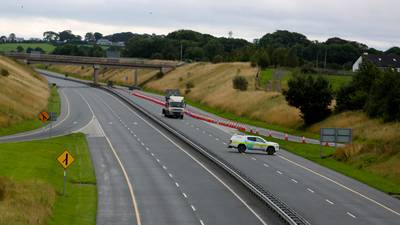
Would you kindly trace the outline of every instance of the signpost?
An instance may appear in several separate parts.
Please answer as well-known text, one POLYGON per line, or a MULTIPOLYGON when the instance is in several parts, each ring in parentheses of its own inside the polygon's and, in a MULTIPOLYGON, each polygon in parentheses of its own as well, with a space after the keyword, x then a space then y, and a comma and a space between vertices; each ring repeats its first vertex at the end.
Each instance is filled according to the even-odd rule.
POLYGON ((335 148, 337 147, 337 143, 351 143, 352 141, 352 129, 350 128, 321 128, 320 131, 320 157, 323 158, 322 149, 323 142, 328 143, 333 143, 335 144, 335 148))
POLYGON ((45 111, 41 112, 38 116, 39 120, 43 122, 43 123, 47 122, 50 117, 50 115, 46 112, 45 111))
POLYGON ((58 162, 60 163, 64 170, 64 182, 63 191, 63 195, 65 195, 66 189, 66 169, 74 162, 74 158, 73 157, 68 151, 69 150, 65 150, 57 159, 58 162))

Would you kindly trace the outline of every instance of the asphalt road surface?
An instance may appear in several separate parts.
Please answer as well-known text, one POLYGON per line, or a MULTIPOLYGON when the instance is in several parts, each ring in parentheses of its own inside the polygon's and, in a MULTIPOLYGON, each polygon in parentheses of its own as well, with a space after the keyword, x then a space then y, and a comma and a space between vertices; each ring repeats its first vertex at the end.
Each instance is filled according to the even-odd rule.
MULTIPOLYGON (((1 138, 0 141, 19 141, 48 138, 50 136, 58 136, 67 134, 71 132, 82 132, 86 134, 96 175, 98 192, 98 203, 97 224, 169 224, 173 225, 210 224, 282 224, 278 217, 243 187, 210 163, 203 159, 187 146, 148 120, 115 97, 102 90, 62 79, 48 78, 50 83, 56 83, 62 98, 62 114, 49 131, 48 127, 39 130, 1 138)), ((186 123, 180 120, 181 126, 186 127, 186 123)))
POLYGON ((191 118, 187 116, 182 120, 162 117, 160 106, 132 95, 129 91, 120 88, 119 92, 129 98, 135 103, 145 108, 174 128, 182 131, 195 142, 199 143, 234 165, 243 172, 263 187, 268 190, 305 218, 312 224, 386 224, 400 224, 400 201, 388 195, 366 185, 283 150, 273 156, 257 153, 240 154, 236 151, 227 149, 227 144, 232 134, 236 131, 211 124, 191 118))

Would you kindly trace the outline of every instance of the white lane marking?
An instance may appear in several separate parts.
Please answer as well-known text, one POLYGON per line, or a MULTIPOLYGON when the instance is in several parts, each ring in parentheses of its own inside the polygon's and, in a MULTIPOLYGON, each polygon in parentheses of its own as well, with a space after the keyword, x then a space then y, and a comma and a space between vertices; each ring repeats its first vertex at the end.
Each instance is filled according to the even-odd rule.
POLYGON ((279 157, 295 165, 308 171, 325 179, 347 190, 363 198, 368 200, 373 203, 393 213, 399 216, 400 216, 400 213, 381 203, 380 203, 373 199, 354 190, 332 179, 308 168, 297 163, 283 156, 279 155, 279 157))
POLYGON ((266 167, 269 167, 269 165, 267 164, 262 164, 266 167))
POLYGON ((281 171, 277 170, 276 172, 281 175, 283 174, 281 171))
POLYGON ((160 163, 160 161, 157 157, 156 161, 159 163, 160 163))
POLYGON ((138 139, 136 140, 140 142, 140 138, 136 138, 138 139))
POLYGON ((192 210, 195 211, 196 211, 196 209, 192 204, 191 206, 192 210))
POLYGON ((175 184, 177 187, 180 187, 178 183, 176 181, 175 184))
POLYGON ((164 170, 167 170, 167 167, 164 165, 162 166, 164 170))
POLYGON ((149 151, 149 148, 148 147, 144 148, 148 151, 149 151))
POLYGON ((199 130, 198 126, 197 128, 196 126, 196 130, 199 130))
POLYGON ((219 141, 219 138, 215 138, 216 141, 219 141))
POLYGON ((137 137, 136 133, 135 135, 134 133, 134 137, 137 137))
POLYGON ((256 160, 256 158, 252 157, 251 158, 252 160, 256 160))
POLYGON ((331 201, 327 199, 325 201, 332 205, 333 205, 335 204, 331 201))
MULTIPOLYGON (((100 123, 99 124, 100 130, 103 134, 107 141, 111 149, 119 164, 124 175, 126 181, 128 185, 128 187, 132 200, 132 205, 133 203, 136 219, 136 221, 137 225, 141 225, 141 217, 139 211, 138 206, 134 192, 133 185, 132 185, 127 173, 122 162, 119 157, 116 151, 108 137, 105 133, 100 123)), ((94 117, 95 117, 94 111, 93 110, 84 96, 83 96, 79 93, 78 93, 88 106, 94 117)))
POLYGON ((169 177, 172 178, 173 178, 173 175, 170 173, 168 173, 169 177))
POLYGON ((355 219, 356 219, 356 216, 349 212, 346 213, 346 214, 355 219))
POLYGON ((73 123, 74 125, 78 123, 79 122, 75 121, 73 123))
POLYGON ((201 220, 200 219, 200 224, 203 225, 205 225, 203 221, 201 220))
POLYGON ((185 198, 189 197, 186 195, 187 194, 183 192, 182 194, 184 197, 185 198))
POLYGON ((227 143, 223 142, 223 145, 227 145, 227 143))
POLYGON ((209 134, 210 137, 213 137, 211 136, 213 135, 209 134))
POLYGON ((308 191, 312 193, 314 193, 314 190, 313 190, 309 188, 307 188, 308 191))
POLYGON ((136 122, 132 123, 135 125, 138 125, 138 123, 136 122))
POLYGON ((154 158, 154 153, 152 153, 151 154, 154 158))
POLYGON ((129 129, 131 128, 127 127, 128 130, 131 130, 129 129))
POLYGON ((291 181, 295 182, 293 183, 298 183, 298 181, 294 179, 291 179, 291 181))
POLYGON ((207 132, 203 131, 201 132, 205 134, 207 132))
POLYGON ((133 110, 124 103, 121 100, 114 96, 109 93, 105 92, 107 94, 113 98, 134 114, 143 121, 149 126, 155 130, 161 135, 173 144, 179 149, 187 155, 194 161, 210 174, 226 188, 244 205, 248 208, 248 209, 263 225, 267 225, 267 223, 252 209, 250 205, 249 206, 245 200, 244 200, 229 186, 219 177, 198 160, 184 149, 165 134, 133 110))
POLYGON ((110 122, 109 121, 109 125, 112 125, 114 123, 110 122))
POLYGON ((142 141, 141 144, 143 147, 145 145, 142 141))

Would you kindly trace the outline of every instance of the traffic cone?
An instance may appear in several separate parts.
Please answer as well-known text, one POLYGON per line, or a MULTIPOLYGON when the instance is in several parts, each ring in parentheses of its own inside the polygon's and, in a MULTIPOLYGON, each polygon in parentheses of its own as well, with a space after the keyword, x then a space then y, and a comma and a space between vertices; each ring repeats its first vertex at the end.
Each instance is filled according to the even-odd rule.
POLYGON ((302 136, 302 143, 305 144, 306 142, 306 140, 304 136, 302 136))
POLYGON ((285 133, 285 141, 288 141, 288 135, 289 134, 285 133))

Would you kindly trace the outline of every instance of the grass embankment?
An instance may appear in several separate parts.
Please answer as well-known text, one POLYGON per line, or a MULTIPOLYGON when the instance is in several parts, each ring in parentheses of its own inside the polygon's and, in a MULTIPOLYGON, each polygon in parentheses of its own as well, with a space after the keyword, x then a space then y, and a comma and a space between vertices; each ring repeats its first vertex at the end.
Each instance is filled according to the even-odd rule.
POLYGON ((0 76, 0 136, 12 134, 35 129, 44 125, 37 119, 37 115, 43 110, 53 111, 59 114, 60 110, 60 100, 57 91, 55 87, 49 88, 47 80, 28 67, 18 63, 5 57, 0 56, 0 68, 9 71, 9 76, 0 76))
POLYGON ((71 135, 45 140, 16 143, 6 143, 0 144, 0 174, 5 177, 0 178, 0 224, 8 224, 23 225, 30 224, 68 225, 72 224, 77 225, 81 224, 86 225, 95 224, 97 199, 96 182, 86 140, 83 134, 73 134, 71 135), (63 187, 63 169, 55 159, 67 148, 76 160, 70 167, 67 172, 67 191, 65 196, 61 195, 63 187))
MULTIPOLYGON (((50 66, 42 65, 36 65, 37 68, 44 69, 55 72, 65 74, 71 77, 87 80, 92 80, 94 71, 93 67, 87 66, 65 65, 48 65, 50 66)), ((99 82, 107 83, 109 80, 114 82, 114 84, 129 85, 133 85, 135 81, 134 80, 134 69, 108 69, 104 68, 100 69, 99 76, 99 82)), ((138 83, 140 84, 154 77, 160 70, 148 69, 138 69, 138 83)))
POLYGON ((29 47, 33 49, 34 49, 38 47, 44 50, 46 54, 47 53, 51 53, 55 48, 55 46, 51 44, 47 43, 2 43, 4 44, 0 44, 0 52, 4 52, 17 51, 17 47, 20 46, 24 48, 24 53, 29 47))

